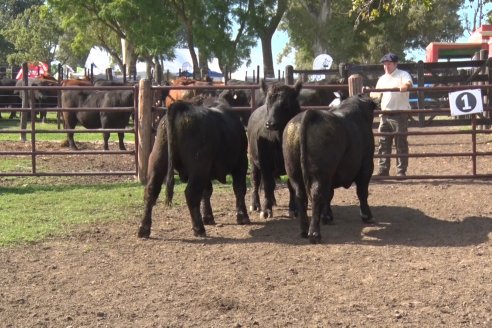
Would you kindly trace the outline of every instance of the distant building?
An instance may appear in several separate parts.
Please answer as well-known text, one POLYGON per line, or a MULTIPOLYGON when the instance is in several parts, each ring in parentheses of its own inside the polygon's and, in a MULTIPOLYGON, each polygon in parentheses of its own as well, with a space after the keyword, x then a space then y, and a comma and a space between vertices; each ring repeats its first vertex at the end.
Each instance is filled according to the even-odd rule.
POLYGON ((492 51, 488 50, 492 47, 492 25, 483 25, 475 30, 466 42, 462 43, 456 43, 434 42, 430 43, 426 48, 426 62, 436 62, 445 60, 449 61, 454 60, 470 60, 474 57, 476 53, 482 50, 486 50, 491 57, 492 55, 492 51))

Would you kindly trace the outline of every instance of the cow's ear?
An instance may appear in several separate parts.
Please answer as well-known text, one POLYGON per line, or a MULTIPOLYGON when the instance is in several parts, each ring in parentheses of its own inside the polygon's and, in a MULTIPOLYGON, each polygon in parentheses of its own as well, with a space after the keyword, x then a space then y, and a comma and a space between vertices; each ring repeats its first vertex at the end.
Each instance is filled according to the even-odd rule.
POLYGON ((301 90, 303 85, 302 80, 298 80, 294 86, 294 88, 297 94, 299 94, 300 90, 301 90))

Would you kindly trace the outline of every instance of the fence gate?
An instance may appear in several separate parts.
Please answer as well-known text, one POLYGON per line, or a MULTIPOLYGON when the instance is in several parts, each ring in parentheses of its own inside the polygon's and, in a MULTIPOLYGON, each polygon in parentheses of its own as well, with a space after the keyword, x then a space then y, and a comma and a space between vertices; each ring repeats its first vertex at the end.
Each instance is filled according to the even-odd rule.
POLYGON ((0 168, 0 176, 115 176, 120 175, 137 176, 138 140, 138 88, 133 86, 87 87, 93 90, 134 90, 134 102, 132 107, 116 107, 73 109, 63 108, 59 105, 55 107, 40 107, 34 98, 34 93, 39 91, 58 90, 58 100, 62 90, 80 90, 84 87, 40 86, 18 86, 14 87, 0 87, 0 91, 14 90, 28 94, 21 108, 14 108, 21 117, 21 124, 16 120, 5 120, 13 108, 0 108, 0 112, 4 118, 1 122, 0 135, 10 135, 0 140, 0 157, 6 165, 0 168), (132 112, 134 119, 129 128, 123 129, 86 129, 78 125, 77 129, 65 129, 60 121, 61 111, 119 111, 132 112), (118 133, 135 136, 135 143, 125 142, 127 150, 119 150, 118 145, 110 145, 110 150, 103 150, 103 131, 111 134, 112 141, 118 133), (76 141, 79 146, 79 150, 66 149, 60 139, 66 139, 67 132, 74 132, 76 141), (38 111, 47 111, 50 115, 48 121, 57 121, 57 126, 38 122, 35 118, 38 111), (27 120, 30 116, 30 123, 22 126, 27 120), (64 138, 52 137, 61 134, 64 138))

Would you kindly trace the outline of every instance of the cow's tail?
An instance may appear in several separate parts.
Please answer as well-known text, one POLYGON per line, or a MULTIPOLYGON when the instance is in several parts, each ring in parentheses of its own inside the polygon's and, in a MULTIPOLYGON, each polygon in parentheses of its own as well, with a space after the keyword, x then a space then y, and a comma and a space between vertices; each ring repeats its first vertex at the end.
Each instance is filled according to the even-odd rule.
POLYGON ((167 206, 171 206, 173 197, 174 187, 174 168, 173 163, 174 157, 173 150, 173 146, 175 142, 174 137, 176 135, 175 130, 175 122, 176 116, 180 110, 183 104, 179 102, 175 102, 169 106, 166 117, 167 119, 168 158, 168 164, 166 176, 166 193, 165 202, 167 206))
POLYGON ((300 155, 300 163, 303 180, 306 192, 308 196, 310 201, 312 201, 312 196, 310 191, 311 189, 311 181, 310 176, 308 170, 309 167, 307 149, 307 131, 309 127, 310 123, 313 119, 313 118, 317 116, 315 110, 306 110, 301 120, 300 127, 299 135, 300 155))

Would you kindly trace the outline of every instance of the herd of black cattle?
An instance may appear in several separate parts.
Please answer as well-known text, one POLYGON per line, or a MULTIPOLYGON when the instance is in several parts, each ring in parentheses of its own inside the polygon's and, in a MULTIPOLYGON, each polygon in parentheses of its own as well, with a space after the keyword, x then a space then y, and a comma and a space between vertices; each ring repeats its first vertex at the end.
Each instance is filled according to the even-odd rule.
POLYGON ((300 221, 301 235, 314 243, 321 242, 320 221, 327 224, 333 217, 330 205, 336 187, 348 187, 355 182, 360 203, 360 214, 364 223, 372 223, 372 215, 367 201, 369 183, 373 170, 374 139, 372 130, 373 114, 376 104, 368 97, 360 95, 347 98, 329 110, 317 109, 301 111, 300 100, 303 82, 298 82, 293 86, 277 83, 269 85, 262 83, 263 104, 252 112, 245 130, 239 117, 233 110, 226 97, 220 97, 212 104, 205 106, 183 101, 173 103, 158 124, 156 138, 149 160, 148 178, 144 196, 144 215, 138 231, 138 237, 148 238, 151 232, 152 212, 164 182, 166 183, 166 202, 169 206, 173 198, 174 172, 178 173, 181 181, 186 182, 185 197, 191 215, 193 232, 197 236, 206 236, 205 225, 215 223, 210 200, 212 193, 212 179, 225 183, 228 173, 232 176, 236 205, 237 224, 250 224, 245 202, 248 156, 251 167, 252 198, 251 211, 259 211, 261 218, 272 217, 272 208, 276 202, 274 194, 276 179, 287 173, 290 196, 289 213, 300 221), (308 220, 307 211, 308 197, 312 203, 312 219, 308 220), (259 194, 260 186, 263 190, 264 196, 261 203, 259 194))
MULTIPOLYGON (((234 89, 225 90, 217 97, 197 97, 172 103, 157 124, 156 137, 150 157, 144 196, 144 215, 138 231, 138 237, 148 238, 151 232, 152 211, 164 183, 166 183, 166 203, 171 205, 174 186, 174 172, 178 173, 181 181, 186 183, 185 196, 192 220, 192 228, 195 236, 206 236, 205 225, 215 224, 211 203, 212 181, 226 182, 226 176, 231 174, 236 202, 236 216, 238 225, 251 223, 245 201, 248 164, 251 164, 252 201, 250 211, 260 212, 260 218, 272 217, 276 203, 274 192, 277 179, 284 174, 288 176, 289 202, 289 214, 299 219, 302 236, 314 243, 321 242, 320 221, 325 224, 333 220, 330 203, 337 187, 349 188, 354 182, 360 205, 360 214, 363 222, 372 223, 372 216, 368 201, 368 187, 373 171, 374 140, 372 130, 374 103, 369 97, 361 95, 349 97, 328 109, 313 109, 302 111, 301 106, 329 105, 335 97, 330 94, 322 94, 323 90, 304 89, 301 81, 292 86, 280 83, 262 84, 255 96, 257 109, 245 116, 232 107, 249 105, 251 97, 246 90, 234 89), (310 221, 307 214, 308 198, 311 202, 312 213, 310 221), (260 188, 264 195, 260 202, 260 188)), ((64 109, 109 107, 132 107, 134 102, 133 90, 96 91, 92 90, 63 90, 60 103, 64 109)), ((65 129, 72 129, 79 123, 89 129, 105 128, 110 129, 125 128, 129 123, 131 112, 63 111, 65 129)), ((36 107, 56 107, 58 103, 49 102, 53 95, 35 91, 36 107)), ((6 94, 4 89, 0 101, 21 108, 20 94, 6 94)), ((69 147, 77 149, 72 133, 68 133, 69 147)), ((29 85, 49 85, 49 82, 32 80, 29 85)), ((104 133, 104 149, 108 149, 109 133, 104 133)), ((119 148, 124 150, 123 133, 119 133, 119 148)), ((161 100, 168 95, 165 91, 161 100)))

